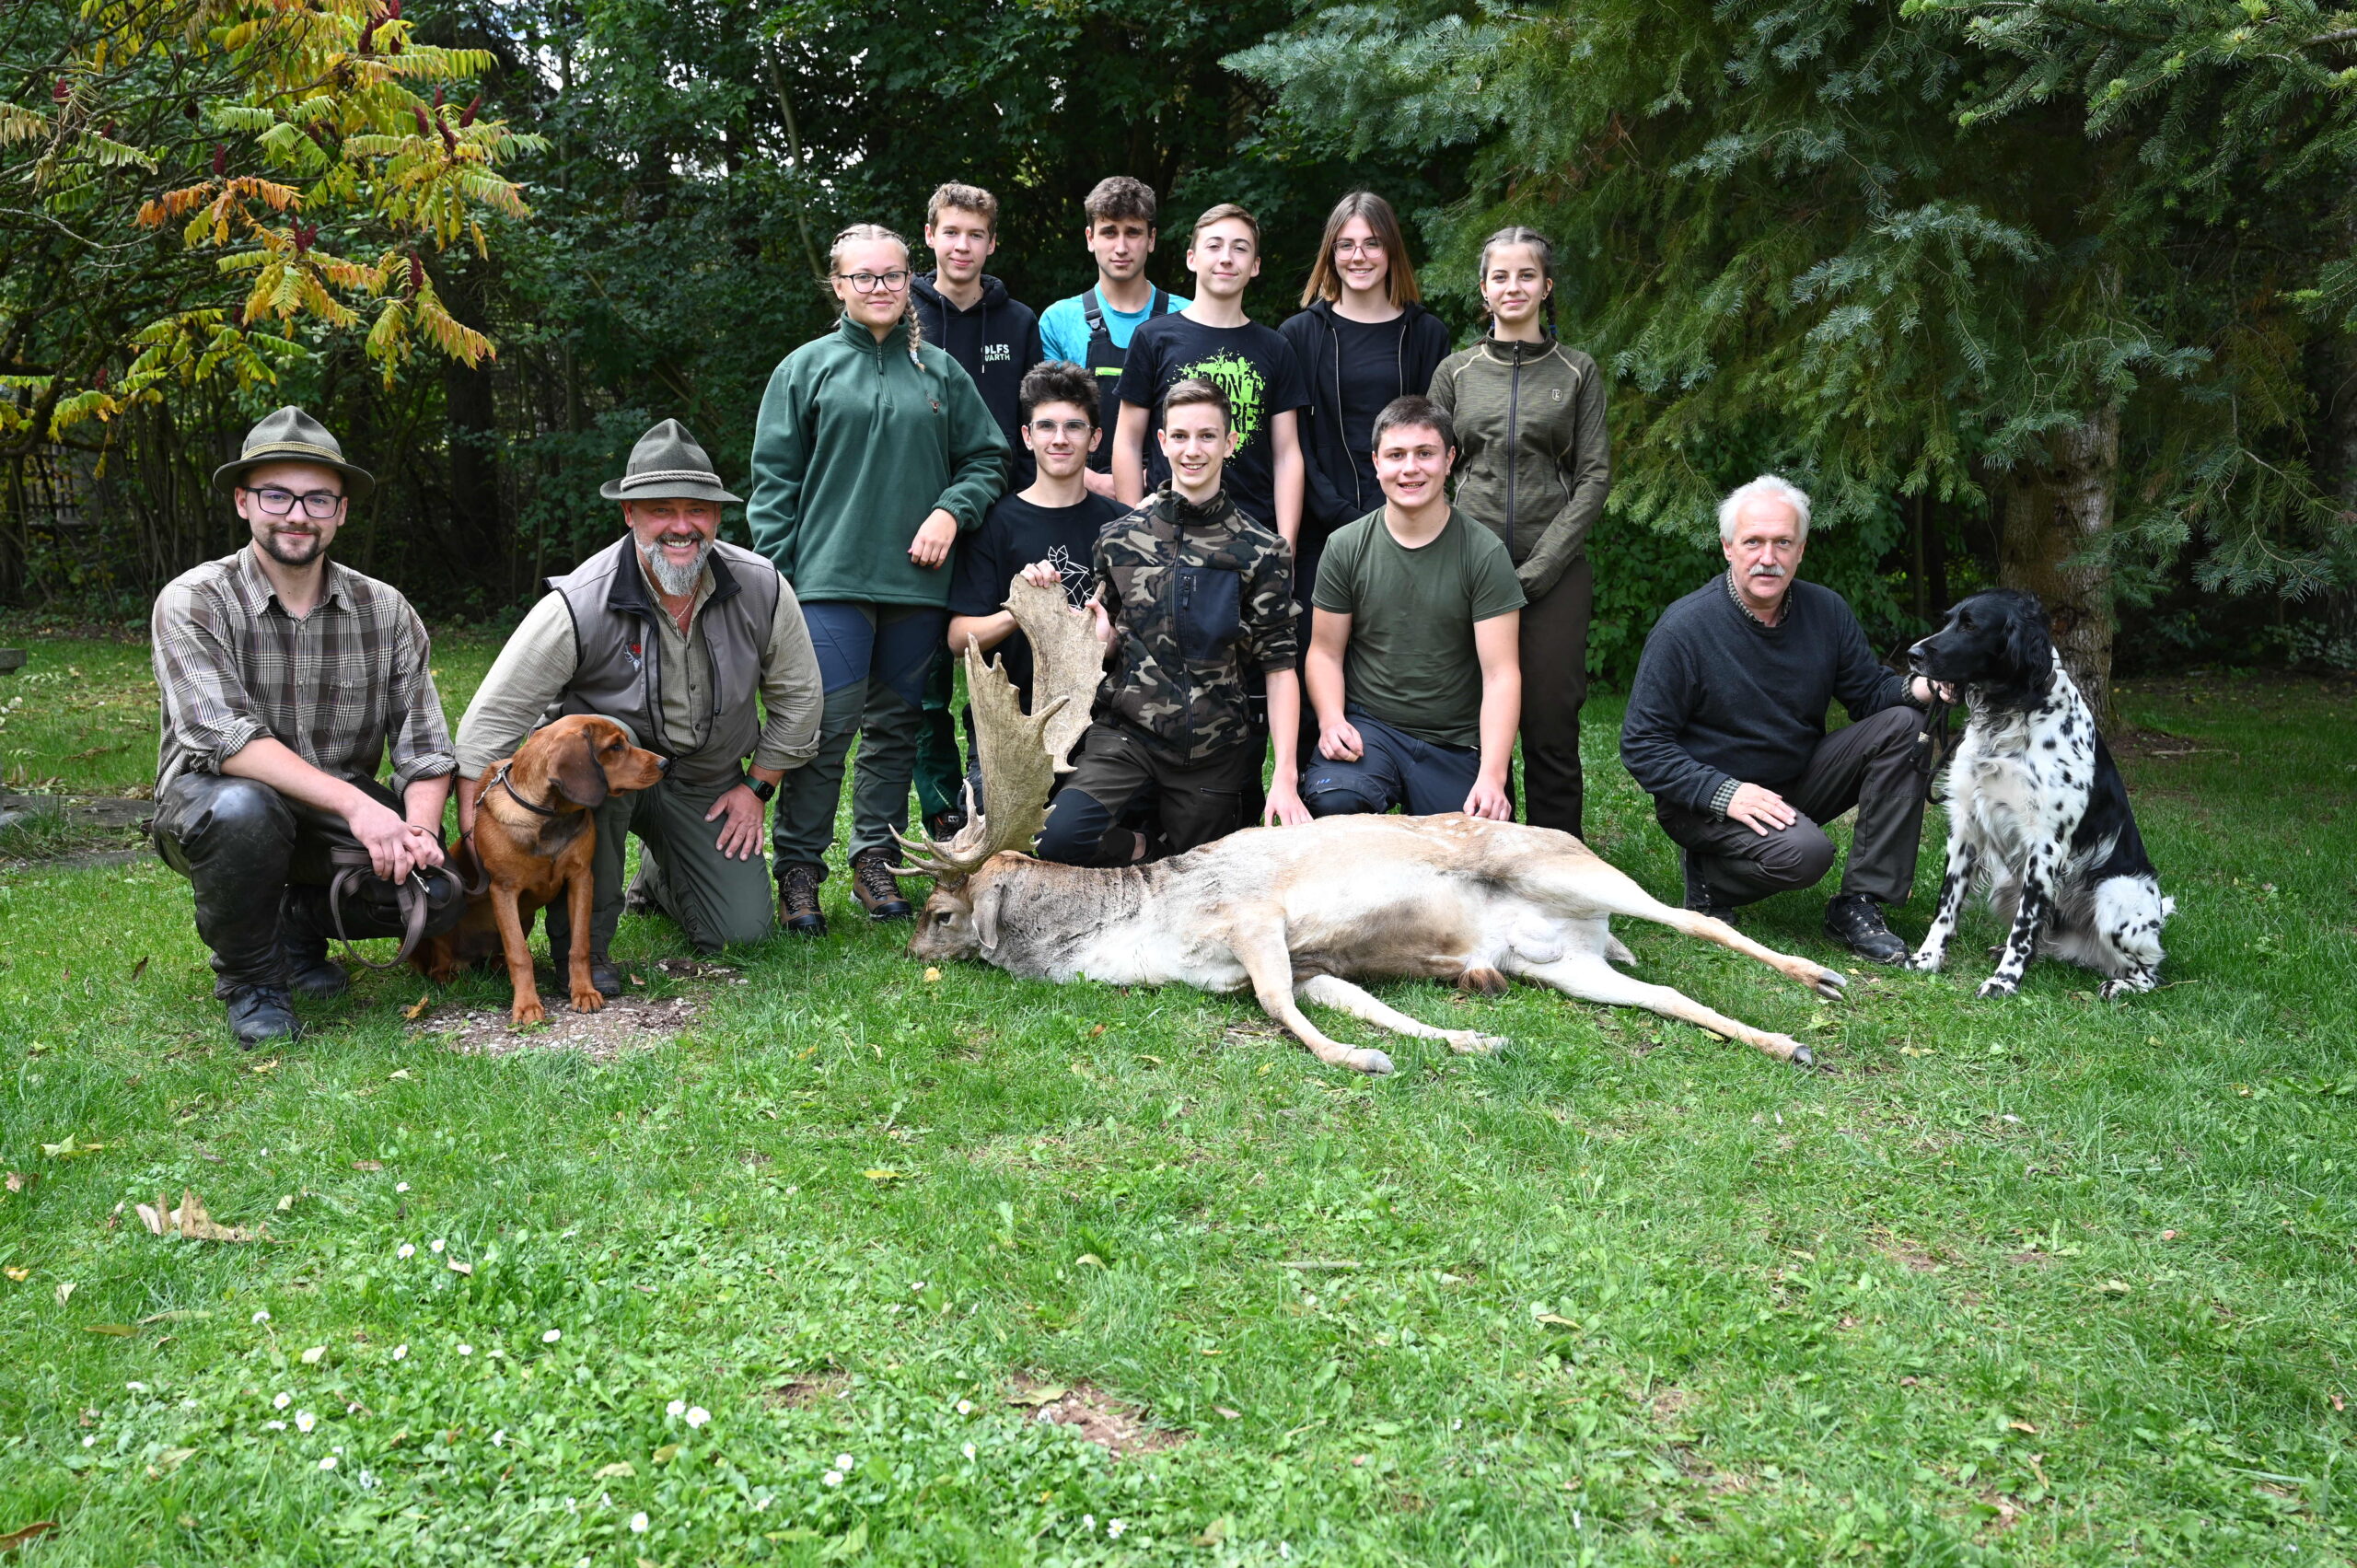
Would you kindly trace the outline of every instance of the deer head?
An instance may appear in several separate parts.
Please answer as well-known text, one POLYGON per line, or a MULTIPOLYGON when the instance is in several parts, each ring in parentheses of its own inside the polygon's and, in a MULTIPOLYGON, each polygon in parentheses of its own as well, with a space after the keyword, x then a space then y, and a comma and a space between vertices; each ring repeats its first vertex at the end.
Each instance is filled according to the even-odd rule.
POLYGON ((995 901, 970 898, 967 884, 995 854, 1028 851, 1042 824, 1056 774, 1071 771, 1067 752, 1087 726, 1091 697, 1101 677, 1103 656, 1089 616, 1071 610, 1060 587, 1037 587, 1017 576, 1011 583, 1006 602, 1034 653, 1034 714, 1027 714, 999 660, 983 661, 978 645, 970 640, 964 657, 986 811, 977 811, 970 786, 967 793, 968 824, 944 844, 925 836, 900 839, 907 863, 895 871, 930 875, 936 884, 909 946, 911 956, 929 959, 968 958, 995 945, 995 901))

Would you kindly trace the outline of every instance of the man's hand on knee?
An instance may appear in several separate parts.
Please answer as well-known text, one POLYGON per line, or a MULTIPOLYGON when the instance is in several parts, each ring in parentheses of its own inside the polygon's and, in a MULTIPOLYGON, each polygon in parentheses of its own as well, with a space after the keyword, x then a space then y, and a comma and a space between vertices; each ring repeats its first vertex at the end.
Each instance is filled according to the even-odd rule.
POLYGON ((1738 784, 1726 807, 1726 818, 1748 825, 1758 835, 1766 836, 1791 827, 1797 819, 1797 812, 1776 793, 1749 783, 1738 784))
POLYGON ((748 860, 761 849, 762 804, 749 787, 740 784, 722 794, 705 816, 706 822, 726 817, 716 840, 716 846, 726 858, 748 860))

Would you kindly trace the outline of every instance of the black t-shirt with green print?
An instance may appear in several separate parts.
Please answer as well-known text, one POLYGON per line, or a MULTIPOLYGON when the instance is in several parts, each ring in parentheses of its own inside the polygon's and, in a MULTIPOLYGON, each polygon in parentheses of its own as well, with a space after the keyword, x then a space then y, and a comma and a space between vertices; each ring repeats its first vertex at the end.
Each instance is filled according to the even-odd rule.
POLYGON ((1305 376, 1291 347, 1276 331, 1253 321, 1237 328, 1208 328, 1177 313, 1144 321, 1134 331, 1119 389, 1120 400, 1151 410, 1144 451, 1147 490, 1152 491, 1169 478, 1155 436, 1161 427, 1160 403, 1167 391, 1181 379, 1202 378, 1218 385, 1230 400, 1234 425, 1242 439, 1223 470, 1223 488, 1240 511, 1271 530, 1275 528, 1273 446, 1268 428, 1276 413, 1298 411, 1310 403, 1305 376))

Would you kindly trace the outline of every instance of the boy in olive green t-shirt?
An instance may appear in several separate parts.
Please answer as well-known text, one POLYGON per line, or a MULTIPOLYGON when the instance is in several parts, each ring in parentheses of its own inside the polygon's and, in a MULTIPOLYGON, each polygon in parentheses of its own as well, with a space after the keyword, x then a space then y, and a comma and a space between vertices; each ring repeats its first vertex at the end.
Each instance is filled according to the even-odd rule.
POLYGON ((1300 795, 1314 817, 1404 807, 1413 816, 1457 811, 1506 821, 1514 817, 1508 773, 1520 708, 1519 613, 1525 601, 1510 555, 1494 535, 1453 515, 1445 485, 1457 451, 1449 416, 1427 399, 1405 396, 1386 407, 1374 424, 1375 461, 1386 507, 1340 529, 1328 541, 1313 595, 1314 619, 1305 674, 1318 728, 1318 748, 1304 768, 1300 795))

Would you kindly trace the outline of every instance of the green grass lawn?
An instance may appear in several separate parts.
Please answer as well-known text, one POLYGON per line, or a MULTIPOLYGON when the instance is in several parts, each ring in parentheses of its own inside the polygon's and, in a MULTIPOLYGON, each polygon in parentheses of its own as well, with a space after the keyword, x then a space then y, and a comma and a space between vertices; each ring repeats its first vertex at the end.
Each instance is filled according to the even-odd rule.
MULTIPOLYGON (((1376 1082, 1322 1068, 1239 998, 1021 982, 974 965, 928 977, 828 884, 835 935, 755 950, 684 1037, 601 1064, 560 1052, 458 1056, 404 1033, 415 976, 366 974, 297 1046, 258 1058, 228 1045, 180 881, 158 865, 11 872, 0 885, 0 1167, 40 1179, 0 1202, 0 1532, 56 1519, 27 1563, 974 1562, 1820 1563, 2349 1562, 2357 1342, 2357 745, 2341 689, 2255 681, 2131 689, 2127 715, 2177 736, 2124 761, 2176 916, 2163 992, 2104 1005, 2084 974, 2040 964, 2014 1002, 1974 1001, 1991 925, 1969 923, 1949 976, 1869 975, 1833 1007, 1730 954, 1627 926, 1643 973, 1812 1045, 1829 1070, 1805 1074, 1685 1028, 1529 991, 1485 1003, 1422 984, 1386 990, 1405 1009, 1513 1036, 1496 1061, 1382 1039, 1401 1070, 1376 1082), (1120 1459, 1008 1400, 1014 1378, 1100 1388, 1181 1440, 1120 1459), (186 1188, 266 1242, 158 1240, 123 1206, 186 1188)), ((153 761, 143 649, 42 641, 0 738, 11 781, 131 788, 153 761)), ((1590 708, 1595 844, 1659 892, 1674 892, 1673 859, 1614 755, 1615 702, 1590 708)), ((1828 957, 1815 898, 1763 905, 1749 927, 1772 946, 1828 957)), ((646 961, 684 950, 660 923, 628 919, 617 955, 666 988, 646 961)), ((436 651, 446 697, 462 703, 491 650, 451 640, 436 651)), ((1900 929, 1922 931, 1937 850, 1900 929)), ((505 999, 487 977, 458 988, 479 1005, 505 999)))

